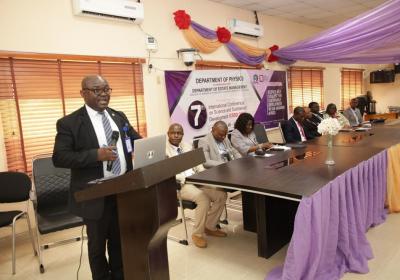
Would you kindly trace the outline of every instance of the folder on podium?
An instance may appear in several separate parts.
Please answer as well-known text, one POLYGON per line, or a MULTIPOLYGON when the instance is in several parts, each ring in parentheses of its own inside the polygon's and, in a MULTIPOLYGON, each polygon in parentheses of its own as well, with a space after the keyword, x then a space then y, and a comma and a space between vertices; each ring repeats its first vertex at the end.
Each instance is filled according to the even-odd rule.
POLYGON ((120 229, 124 276, 125 280, 139 279, 144 280, 162 280, 169 279, 168 259, 166 242, 168 230, 174 225, 177 217, 177 199, 176 192, 177 186, 175 175, 181 172, 203 163, 205 159, 202 149, 198 149, 128 172, 121 176, 94 184, 89 184, 87 188, 75 194, 75 199, 79 202, 113 195, 117 196, 118 216, 120 229))

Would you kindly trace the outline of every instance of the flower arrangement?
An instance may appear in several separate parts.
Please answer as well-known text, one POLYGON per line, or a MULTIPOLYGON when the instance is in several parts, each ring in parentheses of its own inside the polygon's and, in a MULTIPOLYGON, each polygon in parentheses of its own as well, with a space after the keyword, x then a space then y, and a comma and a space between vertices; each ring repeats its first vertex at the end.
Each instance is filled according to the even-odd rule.
POLYGON ((326 118, 325 120, 324 118, 318 126, 318 132, 323 135, 336 135, 342 127, 339 122, 337 118, 326 118))

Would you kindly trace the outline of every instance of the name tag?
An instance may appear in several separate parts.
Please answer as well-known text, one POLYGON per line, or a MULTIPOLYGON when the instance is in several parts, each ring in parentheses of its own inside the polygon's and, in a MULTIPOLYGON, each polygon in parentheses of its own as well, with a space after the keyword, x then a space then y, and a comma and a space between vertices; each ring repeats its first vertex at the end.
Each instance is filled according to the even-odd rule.
POLYGON ((132 148, 131 139, 130 137, 125 137, 125 143, 127 150, 128 153, 131 153, 132 152, 132 148))

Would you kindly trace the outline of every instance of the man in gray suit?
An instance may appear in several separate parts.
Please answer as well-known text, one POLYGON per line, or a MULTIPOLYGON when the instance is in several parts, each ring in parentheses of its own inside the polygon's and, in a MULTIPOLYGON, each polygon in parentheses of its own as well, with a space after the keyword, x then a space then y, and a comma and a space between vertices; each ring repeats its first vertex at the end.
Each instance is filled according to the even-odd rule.
POLYGON ((360 110, 357 107, 358 103, 358 99, 357 98, 353 98, 350 102, 350 107, 345 110, 344 110, 343 114, 349 121, 351 126, 356 127, 354 126, 359 126, 362 124, 363 120, 360 110))
POLYGON ((226 137, 228 132, 228 128, 225 122, 221 121, 217 121, 213 126, 211 132, 204 137, 199 140, 199 147, 203 148, 204 154, 205 154, 206 162, 203 164, 205 168, 210 168, 221 164, 225 162, 233 160, 241 157, 240 153, 232 146, 230 142, 226 137))

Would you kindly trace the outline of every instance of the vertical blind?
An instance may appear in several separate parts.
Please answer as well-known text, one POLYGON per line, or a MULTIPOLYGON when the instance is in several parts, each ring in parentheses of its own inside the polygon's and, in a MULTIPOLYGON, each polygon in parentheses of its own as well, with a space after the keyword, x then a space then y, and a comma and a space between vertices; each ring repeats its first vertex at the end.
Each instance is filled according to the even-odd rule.
POLYGON ((80 108, 85 103, 80 95, 81 81, 84 76, 96 74, 100 74, 106 78, 113 89, 109 107, 122 111, 126 114, 132 125, 142 136, 146 136, 147 129, 145 116, 142 65, 138 62, 127 63, 113 62, 110 57, 106 62, 100 61, 72 61, 64 59, 61 54, 59 59, 40 59, 0 58, 0 109, 5 141, 8 169, 12 171, 31 172, 31 165, 32 159, 35 155, 52 153, 56 131, 56 120, 80 108))
POLYGON ((293 109, 298 106, 304 107, 308 107, 308 104, 313 101, 318 103, 322 109, 324 107, 323 92, 323 68, 309 68, 291 67, 288 71, 289 104, 289 108, 290 112, 293 112, 293 109))
POLYGON ((351 99, 356 97, 362 94, 363 78, 363 70, 361 69, 342 69, 341 74, 341 108, 344 109, 348 107, 351 99))

